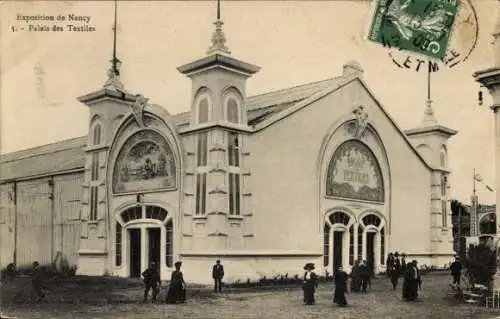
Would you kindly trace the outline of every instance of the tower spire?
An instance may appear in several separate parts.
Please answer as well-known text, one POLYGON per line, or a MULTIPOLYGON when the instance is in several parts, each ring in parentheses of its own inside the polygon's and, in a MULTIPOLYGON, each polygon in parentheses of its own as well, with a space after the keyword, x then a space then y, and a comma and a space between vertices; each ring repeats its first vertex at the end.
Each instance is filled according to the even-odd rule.
POLYGON ((112 59, 110 60, 111 64, 110 68, 109 68, 107 73, 108 75, 108 79, 104 85, 105 88, 118 89, 124 90, 123 84, 121 83, 120 76, 120 71, 121 61, 118 59, 116 50, 117 44, 117 0, 114 0, 114 13, 113 36, 113 48, 112 59))
POLYGON ((434 111, 432 107, 431 92, 431 64, 429 60, 428 62, 427 83, 427 91, 426 108, 424 113, 424 117, 423 124, 427 126, 436 125, 437 121, 434 115, 434 111))
POLYGON ((221 0, 217 0, 217 20, 213 23, 216 27, 214 32, 213 32, 211 40, 212 44, 210 48, 208 49, 207 54, 220 53, 230 54, 229 49, 225 46, 226 39, 225 35, 222 29, 223 22, 221 19, 221 0))

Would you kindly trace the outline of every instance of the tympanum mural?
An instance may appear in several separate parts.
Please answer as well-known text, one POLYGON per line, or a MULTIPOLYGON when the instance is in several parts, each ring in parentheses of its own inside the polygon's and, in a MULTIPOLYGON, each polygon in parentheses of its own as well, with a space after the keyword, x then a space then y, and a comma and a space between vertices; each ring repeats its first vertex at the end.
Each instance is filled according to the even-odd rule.
POLYGON ((157 132, 150 130, 144 130, 135 134, 128 139, 118 154, 113 173, 113 193, 126 193, 140 191, 147 191, 176 188, 176 169, 174 156, 171 148, 167 141, 157 132))
POLYGON ((370 149, 361 142, 354 140, 349 140, 339 146, 332 157, 328 167, 326 185, 326 195, 334 197, 381 202, 384 202, 384 186, 380 167, 377 160, 370 149))

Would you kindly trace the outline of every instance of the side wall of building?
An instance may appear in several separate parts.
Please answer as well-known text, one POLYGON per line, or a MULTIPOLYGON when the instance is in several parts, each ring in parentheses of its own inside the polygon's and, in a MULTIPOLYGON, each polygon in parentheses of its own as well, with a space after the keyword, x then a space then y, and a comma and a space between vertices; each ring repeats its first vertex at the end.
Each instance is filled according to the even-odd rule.
POLYGON ((80 202, 82 193, 83 173, 73 173, 71 174, 51 176, 1 185, 1 195, 0 232, 2 246, 0 266, 4 268, 7 264, 15 261, 18 267, 27 266, 36 260, 43 264, 48 264, 65 259, 71 265, 77 265, 77 252, 79 248, 80 230, 79 218, 80 214, 80 202))

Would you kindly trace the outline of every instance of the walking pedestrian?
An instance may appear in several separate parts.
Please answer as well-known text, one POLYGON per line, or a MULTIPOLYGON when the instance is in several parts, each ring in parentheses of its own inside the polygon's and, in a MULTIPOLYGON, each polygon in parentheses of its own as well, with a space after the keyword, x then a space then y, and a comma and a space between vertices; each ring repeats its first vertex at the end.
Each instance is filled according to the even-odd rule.
POLYGON ((347 292, 347 286, 348 274, 341 268, 343 267, 339 267, 336 272, 334 281, 335 279, 334 295, 333 302, 342 307, 347 305, 347 301, 345 295, 347 292))
POLYGON ((305 274, 304 272, 303 286, 302 284, 303 292, 303 300, 306 305, 314 305, 315 303, 315 290, 318 286, 317 281, 317 277, 313 270, 315 269, 315 267, 313 263, 308 263, 304 266, 305 274))
POLYGON ((452 286, 459 289, 460 285, 461 273, 462 269, 462 265, 460 261, 459 256, 455 256, 455 260, 450 266, 450 270, 452 278, 453 276, 453 281, 452 286))

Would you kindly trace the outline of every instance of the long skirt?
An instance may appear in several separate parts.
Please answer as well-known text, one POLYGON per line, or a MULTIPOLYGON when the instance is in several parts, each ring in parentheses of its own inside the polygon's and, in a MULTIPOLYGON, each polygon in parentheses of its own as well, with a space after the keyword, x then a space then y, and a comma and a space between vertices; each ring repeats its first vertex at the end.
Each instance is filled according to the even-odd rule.
POLYGON ((186 290, 183 288, 182 283, 171 283, 168 290, 166 300, 167 303, 184 303, 186 299, 186 290))
POLYGON ((305 282, 303 285, 303 291, 304 297, 303 299, 305 304, 310 305, 314 304, 315 302, 315 295, 314 297, 315 292, 315 288, 314 284, 305 282))
POLYGON ((336 287, 335 289, 333 302, 339 305, 339 306, 343 306, 347 305, 347 303, 345 295, 345 291, 346 291, 345 287, 336 287))
POLYGON ((407 300, 408 301, 415 301, 418 297, 418 291, 419 287, 418 286, 418 282, 415 280, 411 280, 405 279, 404 283, 403 284, 403 299, 407 300))
POLYGON ((361 283, 362 285, 361 279, 357 276, 353 276, 351 280, 351 292, 360 292, 361 288, 361 283))
POLYGON ((391 273, 391 282, 394 288, 395 290, 398 283, 399 278, 399 274, 395 271, 391 273))

